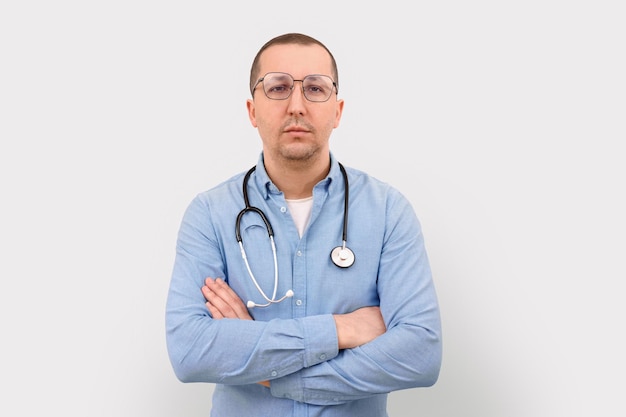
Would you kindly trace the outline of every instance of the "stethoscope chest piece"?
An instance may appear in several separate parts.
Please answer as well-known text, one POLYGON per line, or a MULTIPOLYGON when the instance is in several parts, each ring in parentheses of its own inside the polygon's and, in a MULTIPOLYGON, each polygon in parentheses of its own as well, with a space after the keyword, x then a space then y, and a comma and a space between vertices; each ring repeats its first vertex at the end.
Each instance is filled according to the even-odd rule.
POLYGON ((334 248, 331 252, 330 256, 333 263, 337 266, 343 268, 347 268, 353 265, 355 258, 354 253, 348 248, 344 246, 339 246, 334 248))

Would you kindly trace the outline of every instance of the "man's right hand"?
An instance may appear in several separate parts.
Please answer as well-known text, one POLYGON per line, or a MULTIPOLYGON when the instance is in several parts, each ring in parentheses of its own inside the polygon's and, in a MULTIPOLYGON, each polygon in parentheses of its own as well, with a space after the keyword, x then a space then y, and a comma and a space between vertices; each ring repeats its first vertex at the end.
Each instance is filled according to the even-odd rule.
POLYGON ((356 310, 350 313, 333 315, 337 330, 339 349, 347 349, 356 347, 366 343, 385 333, 386 329, 379 307, 375 306, 373 307, 364 307, 356 310))

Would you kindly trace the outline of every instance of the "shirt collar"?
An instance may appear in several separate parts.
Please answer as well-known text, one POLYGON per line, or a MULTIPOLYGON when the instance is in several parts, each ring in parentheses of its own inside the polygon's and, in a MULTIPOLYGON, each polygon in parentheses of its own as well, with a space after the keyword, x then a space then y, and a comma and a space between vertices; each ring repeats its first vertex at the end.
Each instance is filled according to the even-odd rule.
MULTIPOLYGON (((270 194, 276 194, 281 192, 272 182, 267 173, 264 166, 264 159, 263 152, 261 152, 257 161, 256 170, 253 179, 257 188, 259 189, 264 199, 268 199, 270 194)), ((343 185, 343 177, 338 162, 332 152, 330 152, 330 170, 328 175, 316 185, 316 188, 321 186, 327 189, 329 192, 338 187, 340 191, 342 191, 343 185)))

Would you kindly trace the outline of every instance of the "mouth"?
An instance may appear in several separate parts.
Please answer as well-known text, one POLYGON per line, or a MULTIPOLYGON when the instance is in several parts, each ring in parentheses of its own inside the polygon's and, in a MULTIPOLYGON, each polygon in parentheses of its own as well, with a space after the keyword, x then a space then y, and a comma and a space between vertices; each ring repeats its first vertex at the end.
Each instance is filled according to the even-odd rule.
POLYGON ((286 128, 283 130, 287 133, 305 133, 309 132, 309 130, 303 127, 299 126, 291 126, 286 128))

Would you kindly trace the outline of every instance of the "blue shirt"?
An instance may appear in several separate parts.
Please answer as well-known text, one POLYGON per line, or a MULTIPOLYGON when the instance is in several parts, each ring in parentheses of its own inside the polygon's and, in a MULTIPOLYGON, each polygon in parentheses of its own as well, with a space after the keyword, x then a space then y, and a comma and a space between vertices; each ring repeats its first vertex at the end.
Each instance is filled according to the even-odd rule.
MULTIPOLYGON (((193 198, 185 213, 178 234, 175 260, 166 307, 166 336, 168 351, 175 374, 181 381, 215 383, 211 415, 221 417, 272 416, 386 416, 387 394, 392 391, 433 385, 438 378, 441 362, 441 333, 439 308, 420 224, 408 200, 394 188, 360 171, 346 167, 349 183, 349 205, 347 245, 355 253, 355 264, 348 268, 338 268, 330 259, 331 250, 342 243, 345 186, 339 166, 332 153, 330 174, 314 187, 311 220, 301 239, 284 198, 265 172, 262 152, 247 187, 250 205, 263 210, 273 229, 278 260, 278 299, 291 288, 295 295, 280 303, 250 310, 254 320, 225 319, 212 320, 201 292, 206 277, 223 277, 245 303, 250 300, 260 304, 265 302, 249 275, 236 238, 235 225, 237 216, 244 206, 242 187, 244 172, 193 198), (350 312, 361 307, 380 305, 387 332, 361 347, 339 351, 335 324, 332 314, 350 312), (256 383, 264 380, 271 380, 271 389, 256 383)), ((270 297, 274 289, 274 260, 265 224, 255 212, 242 216, 240 228, 251 270, 264 292, 270 297)))

